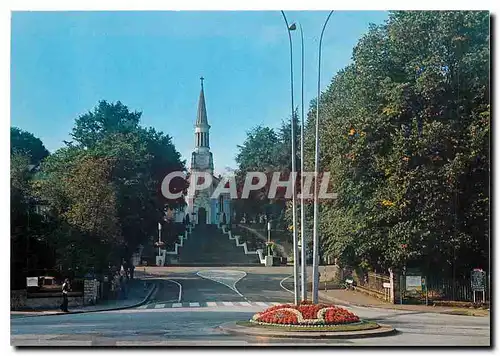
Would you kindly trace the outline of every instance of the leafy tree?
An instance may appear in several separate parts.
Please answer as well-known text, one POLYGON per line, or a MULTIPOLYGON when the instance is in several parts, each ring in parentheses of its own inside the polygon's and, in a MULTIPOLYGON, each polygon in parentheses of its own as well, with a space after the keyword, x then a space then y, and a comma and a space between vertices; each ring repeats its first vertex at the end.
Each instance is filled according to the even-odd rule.
POLYGON ((247 137, 242 145, 238 147, 239 151, 236 157, 236 161, 240 171, 258 171, 262 171, 270 167, 274 167, 276 163, 275 159, 278 153, 280 140, 278 136, 273 129, 261 126, 258 126, 247 133, 247 137))
MULTIPOLYGON (((489 20, 487 12, 446 11, 404 12, 391 12, 388 22, 380 26, 372 26, 354 49, 352 63, 334 77, 329 87, 321 96, 322 129, 321 134, 321 170, 330 171, 335 189, 339 196, 338 202, 322 202, 321 207, 321 232, 324 248, 350 264, 363 264, 380 269, 414 264, 426 268, 434 265, 433 272, 459 270, 464 273, 475 266, 486 267, 489 239, 489 59, 489 20)), ((314 157, 314 124, 315 106, 310 109, 307 131, 307 165, 311 168, 314 157)))
POLYGON ((10 133, 11 145, 11 155, 21 155, 25 156, 29 158, 29 164, 34 165, 39 164, 43 159, 49 155, 48 151, 44 146, 41 140, 32 134, 28 132, 15 127, 11 127, 10 133))
POLYGON ((108 103, 107 101, 101 100, 95 108, 87 113, 79 116, 75 121, 75 126, 72 132, 72 136, 77 143, 83 147, 92 147, 108 136, 119 133, 127 133, 132 132, 138 128, 141 115, 139 112, 130 112, 128 108, 119 101, 115 103, 108 103))
MULTIPOLYGON (((170 201, 161 196, 161 183, 166 174, 172 171, 185 171, 185 165, 169 136, 150 128, 146 129, 138 125, 141 113, 131 112, 122 103, 110 104, 102 100, 94 110, 77 118, 73 132, 74 142, 55 152, 43 165, 37 181, 39 194, 51 207, 54 214, 60 221, 59 228, 53 235, 60 262, 66 266, 77 261, 85 266, 102 266, 112 259, 129 258, 139 243, 146 243, 156 232, 157 224, 162 219, 165 203, 172 208, 181 206, 185 203, 182 198, 175 201, 170 201)), ((175 188, 181 191, 185 189, 186 181, 175 182, 175 188)))
MULTIPOLYGON (((285 219, 284 211, 286 207, 285 188, 279 187, 275 198, 269 200, 268 195, 273 173, 280 172, 280 179, 285 180, 289 179, 291 171, 291 120, 287 120, 282 122, 280 127, 276 130, 268 127, 258 126, 247 133, 247 137, 242 145, 238 147, 239 151, 236 157, 236 161, 238 165, 238 169, 236 173, 236 179, 239 189, 240 195, 244 184, 247 172, 261 172, 267 175, 267 185, 258 191, 251 191, 248 199, 240 200, 235 201, 235 209, 241 214, 246 213, 250 219, 258 214, 264 214, 275 221, 280 228, 290 225, 285 219)), ((297 143, 300 132, 297 115, 294 115, 296 130, 295 138, 297 143)), ((299 146, 297 145, 297 154, 296 169, 300 170, 299 151, 299 146)), ((297 178, 297 186, 300 185, 297 178)), ((254 184, 257 183, 255 178, 254 184)))
POLYGON ((36 201, 32 187, 32 181, 35 170, 34 166, 38 165, 48 154, 41 141, 30 133, 11 127, 11 151, 10 174, 11 178, 10 195, 11 214, 10 218, 11 236, 10 242, 11 246, 11 288, 20 288, 25 287, 26 272, 30 269, 38 269, 52 266, 53 260, 44 240, 47 232, 50 227, 35 210, 36 201), (37 252, 43 253, 38 257, 37 252))

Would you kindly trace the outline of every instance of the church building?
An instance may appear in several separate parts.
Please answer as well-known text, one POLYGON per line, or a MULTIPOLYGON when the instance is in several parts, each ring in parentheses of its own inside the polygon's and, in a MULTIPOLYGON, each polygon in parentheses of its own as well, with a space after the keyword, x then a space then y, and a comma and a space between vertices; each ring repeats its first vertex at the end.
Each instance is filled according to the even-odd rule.
POLYGON ((187 204, 185 214, 189 214, 191 223, 199 224, 220 224, 225 220, 229 225, 231 214, 231 200, 229 194, 225 193, 216 198, 212 199, 211 197, 220 180, 220 177, 214 177, 214 170, 213 155, 210 149, 210 126, 208 123, 203 82, 204 78, 202 76, 201 81, 201 89, 199 97, 197 116, 194 128, 195 134, 195 147, 191 157, 190 173, 199 172, 208 172, 212 177, 212 184, 210 188, 200 191, 195 192, 195 196, 186 196, 187 204))

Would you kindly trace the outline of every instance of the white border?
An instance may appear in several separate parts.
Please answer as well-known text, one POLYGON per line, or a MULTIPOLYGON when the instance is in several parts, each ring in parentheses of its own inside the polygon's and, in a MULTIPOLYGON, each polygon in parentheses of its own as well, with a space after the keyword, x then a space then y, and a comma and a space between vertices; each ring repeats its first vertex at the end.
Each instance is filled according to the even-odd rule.
MULTIPOLYGON (((159 9, 168 10, 205 10, 209 9, 234 10, 275 10, 279 9, 326 10, 328 5, 338 10, 385 10, 389 9, 412 10, 418 9, 433 10, 449 10, 453 9, 462 10, 491 10, 496 14, 498 6, 498 1, 480 0, 471 1, 459 0, 443 0, 439 1, 429 0, 421 0, 417 2, 403 2, 399 0, 372 1, 360 0, 352 0, 348 2, 327 2, 323 0, 310 0, 306 2, 295 0, 284 0, 271 2, 267 0, 255 0, 250 2, 224 1, 220 0, 204 1, 185 0, 181 2, 172 2, 144 0, 140 1, 122 0, 109 0, 105 2, 101 0, 72 1, 54 0, 25 0, 11 1, 7 0, 1 3, 1 45, 2 67, 0 80, 2 91, 2 111, 3 122, 10 121, 10 46, 10 10, 155 10, 159 9)), ((0 140, 2 146, 1 157, 4 168, 2 172, 0 185, 4 192, 3 197, 8 197, 10 193, 8 189, 9 180, 9 129, 5 123, 1 132, 2 136, 0 140)), ((10 346, 10 315, 7 311, 2 326, 2 347, 10 352, 14 351, 10 346)), ((1 212, 4 242, 10 235, 9 220, 10 210, 6 203, 1 205, 1 212)), ((9 262, 10 258, 9 248, 3 247, 1 262, 6 280, 10 266, 9 262)), ((2 305, 6 311, 9 310, 10 301, 7 293, 1 293, 2 305)), ((263 349, 249 350, 240 350, 260 355, 264 355, 273 351, 263 349)), ((490 220, 494 221, 500 221, 500 211, 496 209, 490 220)), ((352 350, 343 350, 335 349, 335 353, 352 353, 352 350)), ((498 38, 498 23, 496 23, 495 32, 491 37, 498 38)), ((371 349, 371 353, 385 353, 385 349, 377 350, 371 349)), ((82 353, 98 354, 103 351, 90 351, 82 351, 82 353)), ((498 123, 495 127, 491 137, 500 130, 498 123)), ((118 354, 119 350, 106 350, 106 353, 114 353, 118 354)), ((176 354, 182 351, 169 349, 169 353, 176 354)), ((492 117, 498 117, 495 104, 492 117)), ((499 242, 496 242, 494 252, 498 251, 499 242)), ((491 157, 498 157, 498 149, 493 148, 496 154, 491 157)), ((496 281, 500 280, 499 273, 495 273, 496 281)), ((443 350, 439 352, 450 353, 454 350, 443 350)), ((319 351, 331 353, 331 350, 324 349, 319 351)), ((497 187, 494 199, 499 196, 497 187)), ((232 353, 241 351, 233 349, 232 353)), ((142 353, 142 349, 134 352, 142 353)), ((407 353, 403 349, 398 352, 407 353)), ((429 349, 425 352, 434 352, 429 349)))

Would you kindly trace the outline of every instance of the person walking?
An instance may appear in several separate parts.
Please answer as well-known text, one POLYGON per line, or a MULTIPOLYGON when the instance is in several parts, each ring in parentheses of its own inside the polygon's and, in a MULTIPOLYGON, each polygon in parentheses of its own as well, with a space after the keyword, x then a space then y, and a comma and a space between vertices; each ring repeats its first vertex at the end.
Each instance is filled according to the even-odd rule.
POLYGON ((116 271, 113 280, 115 293, 114 294, 116 299, 120 299, 121 295, 121 288, 120 279, 120 275, 118 271, 116 271))
POLYGON ((134 274, 135 266, 132 264, 130 264, 129 271, 130 279, 132 280, 134 278, 134 274))
POLYGON ((62 286, 63 302, 61 306, 61 310, 65 312, 69 312, 68 307, 68 292, 69 292, 71 288, 70 287, 69 280, 70 279, 66 278, 62 286))

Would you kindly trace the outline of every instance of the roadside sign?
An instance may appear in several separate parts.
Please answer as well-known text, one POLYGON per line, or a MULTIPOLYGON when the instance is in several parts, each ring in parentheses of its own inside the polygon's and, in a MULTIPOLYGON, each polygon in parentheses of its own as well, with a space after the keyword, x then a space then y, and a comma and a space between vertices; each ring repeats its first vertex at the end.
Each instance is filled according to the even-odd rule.
POLYGON ((420 276, 413 276, 407 275, 406 278, 406 290, 409 291, 422 291, 422 277, 420 276))
POLYGON ((26 279, 27 287, 37 287, 39 286, 38 283, 39 280, 38 277, 27 277, 26 279))
POLYGON ((485 271, 479 268, 478 268, 471 270, 471 285, 473 293, 473 302, 476 303, 476 292, 482 292, 482 300, 483 304, 485 301, 486 279, 486 275, 485 271))
POLYGON ((484 291, 485 289, 485 272, 481 269, 475 269, 471 271, 471 286, 473 291, 484 291))
POLYGON ((391 288, 391 284, 386 282, 383 283, 383 288, 391 288))

